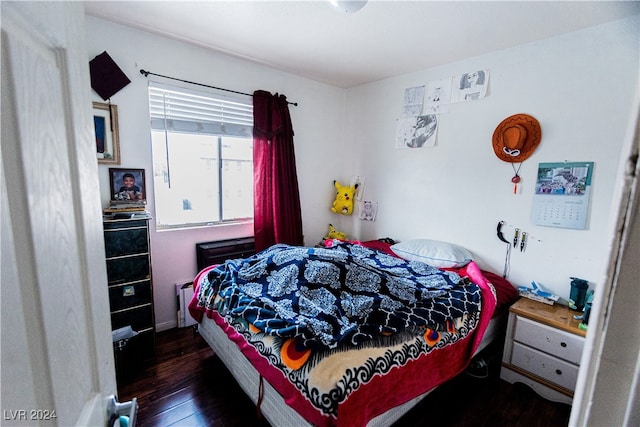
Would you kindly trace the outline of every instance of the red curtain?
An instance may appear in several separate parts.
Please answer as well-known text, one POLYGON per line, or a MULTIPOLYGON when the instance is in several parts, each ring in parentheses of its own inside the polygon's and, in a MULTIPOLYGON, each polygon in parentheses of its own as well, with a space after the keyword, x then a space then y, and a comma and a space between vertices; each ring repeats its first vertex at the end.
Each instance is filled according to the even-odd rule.
POLYGON ((253 160, 254 164, 254 231, 256 250, 260 251, 276 243, 284 243, 292 245, 303 245, 301 211, 294 150, 292 125, 286 96, 259 90, 253 93, 254 135, 253 160))

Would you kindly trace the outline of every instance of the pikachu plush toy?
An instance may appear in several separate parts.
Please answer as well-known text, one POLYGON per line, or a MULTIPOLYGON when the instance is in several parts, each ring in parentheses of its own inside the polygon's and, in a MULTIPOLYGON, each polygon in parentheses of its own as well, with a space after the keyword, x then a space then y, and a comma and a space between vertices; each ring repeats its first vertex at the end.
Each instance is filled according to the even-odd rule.
POLYGON ((322 239, 327 240, 331 240, 335 239, 342 240, 347 240, 347 234, 343 232, 336 230, 332 224, 329 224, 329 231, 327 235, 322 239))
POLYGON ((358 186, 358 183, 350 186, 345 186, 341 185, 338 181, 334 180, 334 185, 336 189, 336 197, 333 203, 331 210, 332 212, 337 213, 344 215, 351 215, 353 211, 355 194, 358 186))

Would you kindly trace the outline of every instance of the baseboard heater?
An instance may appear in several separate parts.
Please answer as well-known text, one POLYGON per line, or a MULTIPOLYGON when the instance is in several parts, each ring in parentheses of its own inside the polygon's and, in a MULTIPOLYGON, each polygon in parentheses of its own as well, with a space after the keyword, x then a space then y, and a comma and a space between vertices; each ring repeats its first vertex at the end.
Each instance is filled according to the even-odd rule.
POLYGON ((199 271, 211 265, 220 264, 229 259, 245 258, 255 254, 255 241, 253 237, 247 237, 245 238, 240 238, 198 243, 196 245, 197 267, 199 271))

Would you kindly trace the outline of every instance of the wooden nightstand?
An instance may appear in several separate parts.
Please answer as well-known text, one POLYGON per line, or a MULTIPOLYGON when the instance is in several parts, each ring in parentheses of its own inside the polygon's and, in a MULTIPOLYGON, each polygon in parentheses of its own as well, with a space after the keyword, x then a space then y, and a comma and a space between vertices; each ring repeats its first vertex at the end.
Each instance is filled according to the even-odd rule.
POLYGON ((577 378, 586 332, 578 328, 579 321, 572 318, 577 312, 557 304, 552 306, 525 298, 522 298, 510 307, 501 373, 501 378, 511 383, 520 382, 529 386, 539 394, 549 400, 571 404, 577 378))

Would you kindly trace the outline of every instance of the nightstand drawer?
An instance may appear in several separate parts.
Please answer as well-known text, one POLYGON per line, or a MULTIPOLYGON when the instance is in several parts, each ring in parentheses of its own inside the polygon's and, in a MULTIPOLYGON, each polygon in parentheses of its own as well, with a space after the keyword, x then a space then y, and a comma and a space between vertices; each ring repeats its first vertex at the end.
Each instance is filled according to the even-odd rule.
POLYGON ((579 336, 546 326, 532 320, 519 316, 517 317, 514 340, 528 346, 561 358, 575 364, 579 364, 582 352, 584 339, 579 336))
POLYGON ((557 359, 539 351, 516 342, 513 347, 512 364, 558 385, 572 391, 575 389, 579 367, 565 361, 557 359))

